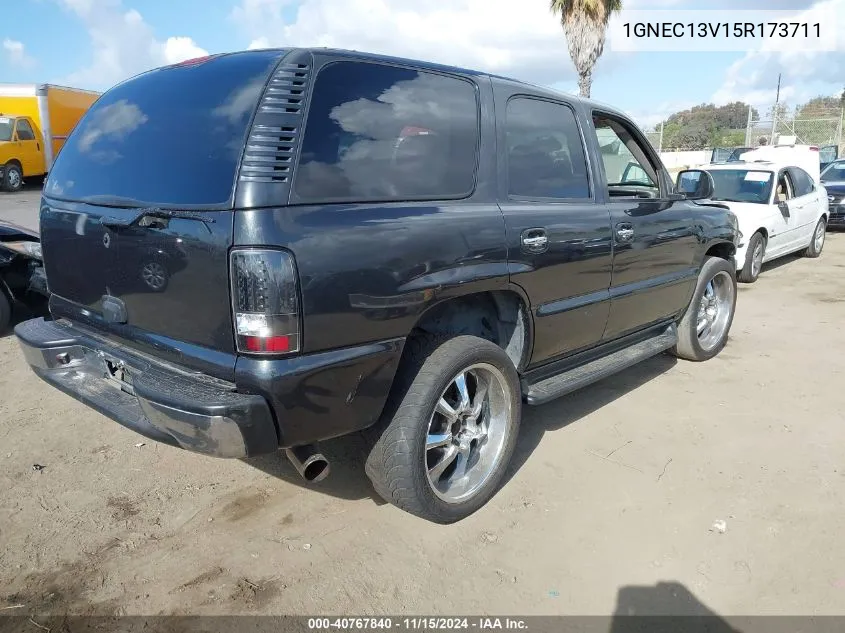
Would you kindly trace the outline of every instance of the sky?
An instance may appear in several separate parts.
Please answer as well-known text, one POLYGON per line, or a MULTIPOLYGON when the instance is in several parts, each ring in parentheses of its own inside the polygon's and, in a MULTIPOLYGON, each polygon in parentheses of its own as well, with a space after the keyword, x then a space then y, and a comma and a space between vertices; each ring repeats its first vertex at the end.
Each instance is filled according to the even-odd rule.
MULTIPOLYGON (((0 0, 0 82, 27 83, 55 83, 101 91, 143 70, 211 53, 270 46, 330 46, 398 55, 488 71, 570 92, 577 92, 577 78, 559 22, 548 10, 548 0, 265 0, 0 0)), ((774 48, 741 52, 620 52, 608 44, 594 71, 592 97, 623 109, 643 126, 652 126, 673 112, 704 102, 722 104, 741 99, 764 111, 774 102, 779 72, 783 75, 781 98, 794 105, 819 95, 839 95, 845 85, 845 0, 743 0, 741 9, 789 9, 798 20, 823 9, 835 17, 838 43, 836 52, 799 52, 774 48)), ((703 6, 694 0, 623 0, 624 10, 612 20, 625 20, 626 9, 693 9, 703 6)), ((707 9, 736 9, 737 0, 710 0, 707 9)))

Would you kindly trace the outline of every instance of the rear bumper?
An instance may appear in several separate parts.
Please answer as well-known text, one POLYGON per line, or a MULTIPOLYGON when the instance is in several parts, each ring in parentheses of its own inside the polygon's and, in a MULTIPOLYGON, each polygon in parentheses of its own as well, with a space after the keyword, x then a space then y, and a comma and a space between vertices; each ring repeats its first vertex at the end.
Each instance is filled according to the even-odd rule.
POLYGON ((385 405, 402 352, 405 339, 395 339, 281 359, 237 358, 234 384, 197 371, 185 370, 97 335, 68 321, 46 321, 41 318, 21 323, 14 329, 28 363, 40 378, 119 423, 151 439, 204 454, 221 457, 246 457, 333 438, 366 428, 377 421, 385 405), (130 378, 122 382, 109 377, 108 362, 124 366, 130 378))
POLYGON ((272 452, 279 448, 279 440, 268 402, 262 396, 236 393, 234 385, 202 374, 184 371, 130 351, 125 348, 99 339, 69 324, 38 318, 21 323, 14 329, 25 357, 35 373, 47 382, 126 427, 154 440, 211 456, 237 458, 272 452), (121 367, 129 376, 123 381, 111 377, 108 362, 112 368, 121 367))

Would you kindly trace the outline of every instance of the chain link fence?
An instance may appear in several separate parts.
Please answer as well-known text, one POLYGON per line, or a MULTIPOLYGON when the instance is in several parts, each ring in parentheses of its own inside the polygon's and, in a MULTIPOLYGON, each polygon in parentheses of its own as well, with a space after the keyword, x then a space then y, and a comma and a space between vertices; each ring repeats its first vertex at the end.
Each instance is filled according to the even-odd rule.
MULTIPOLYGON (((780 137, 795 136, 797 144, 814 145, 821 147, 838 146, 838 156, 845 156, 845 109, 832 109, 813 112, 813 116, 803 116, 797 117, 793 114, 772 118, 753 117, 753 110, 749 109, 748 120, 742 143, 743 129, 734 130, 738 138, 734 145, 717 145, 729 150, 739 146, 752 147, 768 144, 780 137)), ((714 145, 698 142, 672 146, 672 139, 664 136, 664 122, 653 126, 643 126, 647 138, 654 148, 660 153, 666 152, 704 150, 713 149, 714 145)))
POLYGON ((796 136, 796 143, 801 144, 823 146, 838 146, 841 154, 843 147, 843 113, 840 109, 815 113, 812 118, 796 118, 789 116, 765 119, 754 119, 749 117, 745 140, 745 145, 751 147, 771 143, 774 138, 785 136, 796 136))
POLYGON ((663 123, 660 123, 654 128, 650 131, 646 132, 645 134, 647 138, 656 151, 660 152, 662 151, 663 137, 663 123))

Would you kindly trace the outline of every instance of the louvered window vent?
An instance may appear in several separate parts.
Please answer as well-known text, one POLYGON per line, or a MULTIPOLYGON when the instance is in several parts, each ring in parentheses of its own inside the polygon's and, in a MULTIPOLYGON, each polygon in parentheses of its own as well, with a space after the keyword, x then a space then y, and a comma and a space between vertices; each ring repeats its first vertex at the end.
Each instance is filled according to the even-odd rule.
POLYGON ((293 159, 298 138, 304 122, 305 102, 309 77, 309 67, 303 64, 282 64, 271 80, 260 105, 257 116, 248 140, 240 175, 241 181, 268 182, 288 182, 291 172, 293 159))

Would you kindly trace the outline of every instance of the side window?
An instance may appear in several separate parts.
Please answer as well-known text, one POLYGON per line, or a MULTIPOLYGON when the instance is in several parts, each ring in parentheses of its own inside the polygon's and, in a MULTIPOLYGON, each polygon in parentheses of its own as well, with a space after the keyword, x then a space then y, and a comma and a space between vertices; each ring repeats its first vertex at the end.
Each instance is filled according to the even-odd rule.
MULTIPOLYGON (((822 172, 825 179, 834 181, 839 180, 845 180, 845 161, 839 161, 831 164, 822 172)), ((0 121, 0 134, 2 134, 2 121, 0 121)))
POLYGON ((377 201, 467 197, 474 189, 479 135, 477 96, 474 85, 468 81, 432 73, 367 62, 337 62, 324 67, 318 74, 314 88, 300 157, 294 181, 294 193, 300 202, 377 201))
POLYGON ((793 185, 787 171, 784 170, 780 173, 776 190, 775 202, 786 201, 794 197, 794 192, 793 185))
POLYGON ((16 131, 18 136, 18 140, 24 141, 35 140, 35 136, 32 128, 28 121, 24 119, 18 119, 16 127, 16 131))
POLYGON ((536 198, 575 199, 590 198, 590 192, 584 148, 573 111, 568 106, 530 98, 518 97, 508 101, 505 124, 508 172, 508 193, 512 196, 536 198))
POLYGON ((636 162, 630 162, 626 167, 621 180, 622 183, 650 182, 650 180, 644 169, 636 162))
POLYGON ((810 194, 814 189, 813 178, 802 169, 798 168, 790 168, 789 172, 792 177, 795 190, 794 196, 798 197, 810 194))
POLYGON ((610 196, 623 196, 627 197, 643 195, 649 197, 659 197, 659 182, 656 169, 649 159, 647 152, 628 128, 627 124, 605 115, 595 113, 593 120, 610 196))

